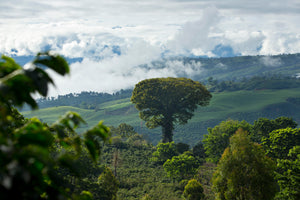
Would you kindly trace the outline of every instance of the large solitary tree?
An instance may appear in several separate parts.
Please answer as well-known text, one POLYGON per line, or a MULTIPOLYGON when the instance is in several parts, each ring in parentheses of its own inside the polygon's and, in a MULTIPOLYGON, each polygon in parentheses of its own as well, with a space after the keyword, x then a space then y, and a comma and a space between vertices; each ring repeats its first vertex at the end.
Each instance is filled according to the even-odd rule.
POLYGON ((201 106, 207 106, 212 96, 208 90, 201 83, 185 78, 154 78, 144 80, 138 83, 135 87, 132 95, 131 100, 140 112, 139 114, 140 118, 146 121, 146 127, 151 128, 162 127, 162 139, 163 143, 172 141, 174 126, 176 123, 181 124, 185 124, 188 120, 192 118, 194 112, 198 105, 201 106))

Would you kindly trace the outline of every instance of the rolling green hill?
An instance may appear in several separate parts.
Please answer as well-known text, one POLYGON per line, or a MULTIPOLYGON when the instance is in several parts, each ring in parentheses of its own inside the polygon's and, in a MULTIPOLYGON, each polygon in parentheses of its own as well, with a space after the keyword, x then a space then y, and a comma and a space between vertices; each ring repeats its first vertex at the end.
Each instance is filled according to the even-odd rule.
MULTIPOLYGON (((299 88, 275 90, 256 90, 248 91, 244 90, 231 92, 227 92, 213 93, 213 97, 208 107, 199 107, 195 113, 194 117, 185 125, 179 125, 175 127, 174 140, 177 142, 182 142, 194 145, 207 133, 207 127, 213 127, 223 121, 228 119, 245 120, 251 123, 258 118, 263 117, 273 119, 282 116, 292 117, 300 125, 300 86, 299 88)), ((87 124, 79 128, 79 132, 83 132, 87 127, 91 127, 102 119, 106 125, 113 126, 117 126, 121 123, 126 123, 132 125, 138 133, 142 134, 155 144, 161 139, 161 130, 158 128, 151 130, 146 127, 144 122, 139 119, 137 111, 130 101, 129 97, 121 99, 109 101, 99 104, 96 109, 85 109, 69 106, 60 106, 42 109, 35 111, 27 111, 22 113, 26 117, 30 118, 36 116, 44 122, 52 123, 67 111, 73 111, 77 112, 86 120, 87 124)))
MULTIPOLYGON (((158 68, 164 68, 167 64, 173 61, 181 61, 185 64, 197 63, 201 63, 201 73, 195 73, 193 79, 194 80, 203 82, 209 90, 213 92, 213 97, 208 107, 200 108, 195 112, 195 116, 185 125, 179 125, 175 127, 174 140, 177 142, 183 142, 193 145, 203 138, 203 135, 207 133, 207 128, 212 127, 227 119, 245 120, 252 124, 257 118, 264 117, 272 119, 282 116, 292 117, 300 125, 300 79, 298 77, 300 73, 300 54, 290 54, 288 55, 264 56, 245 56, 225 58, 191 58, 185 57, 171 58, 161 61, 153 62, 151 67, 158 68)), ((130 101, 130 98, 132 90, 122 90, 114 94, 90 92, 83 92, 79 94, 70 94, 54 98, 40 99, 38 103, 41 109, 37 111, 31 112, 24 109, 22 113, 27 117, 37 116, 45 122, 51 123, 57 120, 59 116, 69 110, 77 112, 86 120, 87 124, 79 128, 79 132, 83 132, 86 128, 94 125, 102 119, 106 125, 113 126, 117 126, 121 123, 126 123, 132 125, 137 132, 144 135, 155 144, 161 139, 161 132, 160 128, 150 130, 146 128, 145 123, 139 119, 137 111, 130 101)), ((184 78, 187 74, 178 74, 184 78)), ((150 67, 146 65, 141 67, 150 67)))

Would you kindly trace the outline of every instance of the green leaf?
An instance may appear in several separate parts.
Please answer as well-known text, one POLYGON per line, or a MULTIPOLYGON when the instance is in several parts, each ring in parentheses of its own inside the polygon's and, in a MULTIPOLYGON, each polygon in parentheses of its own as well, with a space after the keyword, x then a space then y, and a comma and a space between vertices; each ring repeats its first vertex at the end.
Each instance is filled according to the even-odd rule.
POLYGON ((73 133, 75 132, 74 129, 76 129, 81 123, 85 124, 86 123, 81 117, 78 113, 74 112, 68 112, 63 116, 62 116, 58 121, 53 124, 53 128, 54 127, 56 126, 61 128, 63 127, 65 128, 69 131, 73 133))
POLYGON ((96 162, 98 157, 98 152, 94 141, 90 139, 85 139, 85 142, 84 142, 88 150, 90 155, 94 162, 96 162))
POLYGON ((85 144, 93 160, 96 162, 101 151, 101 147, 100 142, 107 142, 110 137, 110 132, 109 128, 104 125, 103 124, 101 120, 95 127, 89 130, 84 133, 84 138, 85 144))
POLYGON ((102 121, 100 121, 96 126, 89 130, 85 133, 87 135, 97 137, 101 139, 102 141, 106 142, 108 139, 110 135, 110 131, 108 127, 104 125, 102 121))
POLYGON ((81 148, 81 140, 80 136, 75 136, 77 137, 72 138, 72 145, 77 153, 78 156, 80 154, 82 149, 81 148))
POLYGON ((62 75, 68 74, 70 69, 68 64, 64 58, 58 55, 51 52, 45 52, 43 53, 38 53, 34 61, 33 60, 33 64, 40 65, 42 65, 49 68, 62 75))
POLYGON ((2 59, 6 62, 0 62, 0 100, 17 106, 21 106, 25 103, 29 104, 33 108, 37 108, 37 104, 35 100, 31 96, 32 93, 39 92, 42 96, 46 96, 48 91, 48 83, 54 84, 53 81, 47 73, 42 69, 36 66, 41 65, 45 67, 49 67, 58 73, 62 75, 69 73, 69 67, 65 59, 60 56, 54 54, 50 52, 44 53, 39 53, 30 68, 24 69, 15 63, 13 59, 2 55, 2 59))
POLYGON ((50 83, 54 84, 54 82, 53 81, 45 71, 39 68, 32 68, 30 69, 25 69, 24 71, 25 75, 29 77, 31 80, 34 87, 42 96, 46 96, 48 91, 48 83, 50 83))
POLYGON ((35 100, 31 97, 31 93, 35 92, 35 88, 32 82, 32 81, 29 77, 25 75, 23 70, 17 70, 0 79, 0 96, 2 100, 2 101, 11 103, 18 106, 22 106, 24 102, 25 103, 28 103, 32 108, 36 108, 37 106, 35 100))
POLYGON ((1 78, 11 73, 16 70, 22 69, 22 67, 15 62, 14 59, 11 58, 4 55, 1 56, 1 58, 6 62, 0 62, 0 76, 1 78))

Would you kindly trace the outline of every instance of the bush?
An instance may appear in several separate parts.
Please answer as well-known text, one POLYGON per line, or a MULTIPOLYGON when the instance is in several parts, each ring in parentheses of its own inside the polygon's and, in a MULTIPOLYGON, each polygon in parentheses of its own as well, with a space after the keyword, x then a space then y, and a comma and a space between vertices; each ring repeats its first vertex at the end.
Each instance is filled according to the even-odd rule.
POLYGON ((195 179, 191 179, 185 187, 184 190, 183 195, 186 200, 199 200, 204 199, 203 188, 201 184, 196 180, 195 179))

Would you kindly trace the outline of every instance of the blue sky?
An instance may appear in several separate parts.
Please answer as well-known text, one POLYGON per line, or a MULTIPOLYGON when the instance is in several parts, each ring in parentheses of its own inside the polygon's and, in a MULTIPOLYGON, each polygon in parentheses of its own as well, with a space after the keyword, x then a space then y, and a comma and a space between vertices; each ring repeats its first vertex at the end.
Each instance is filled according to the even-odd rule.
POLYGON ((50 49, 67 57, 83 57, 82 62, 74 63, 71 67, 72 73, 70 77, 62 79, 53 74, 57 83, 57 89, 50 94, 54 95, 85 90, 111 92, 132 87, 139 81, 147 78, 169 76, 176 76, 178 71, 183 70, 189 73, 193 70, 201 72, 201 63, 196 63, 192 66, 186 66, 182 63, 169 63, 166 69, 143 69, 136 66, 160 59, 162 54, 169 56, 184 55, 207 56, 211 57, 228 55, 228 53, 235 55, 272 55, 286 53, 298 53, 300 48, 300 1, 296 0, 246 0, 121 0, 112 0, 108 1, 96 0, 12 0, 6 1, 0 0, 0 54, 35 55, 37 52, 50 49))

